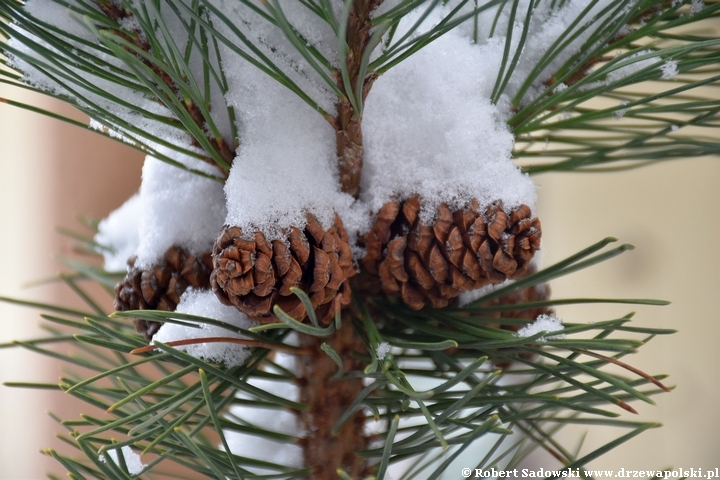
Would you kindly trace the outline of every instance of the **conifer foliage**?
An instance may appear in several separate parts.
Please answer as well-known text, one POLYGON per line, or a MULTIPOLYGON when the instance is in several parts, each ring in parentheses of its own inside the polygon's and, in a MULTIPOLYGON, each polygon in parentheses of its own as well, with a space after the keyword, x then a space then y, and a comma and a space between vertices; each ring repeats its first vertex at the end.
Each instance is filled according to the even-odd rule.
POLYGON ((620 411, 637 412, 629 403, 669 388, 620 359, 665 330, 628 326, 632 316, 587 324, 558 319, 554 304, 605 302, 660 305, 663 301, 635 299, 550 299, 549 281, 614 257, 632 247, 607 238, 543 269, 533 258, 542 243, 533 176, 542 172, 629 169, 658 161, 719 153, 720 145, 704 133, 717 124, 720 103, 702 89, 716 83, 720 41, 701 28, 720 16, 720 2, 674 0, 7 0, 0 3, 0 32, 5 38, 0 81, 61 98, 89 116, 89 126, 6 98, 2 101, 91 129, 147 153, 140 191, 84 237, 85 248, 103 257, 103 268, 68 258, 72 273, 63 276, 87 304, 87 311, 6 299, 44 309, 51 336, 20 344, 97 373, 62 377, 56 387, 93 407, 76 419, 58 419, 77 455, 48 451, 73 478, 352 478, 456 478, 462 452, 476 451, 477 468, 515 465, 539 447, 564 467, 578 468, 656 424, 616 419, 620 411), (552 439, 559 426, 596 423, 622 428, 614 441, 594 450, 572 453, 552 439), (84 290, 88 281, 100 283, 115 299, 116 312, 108 312, 84 290))

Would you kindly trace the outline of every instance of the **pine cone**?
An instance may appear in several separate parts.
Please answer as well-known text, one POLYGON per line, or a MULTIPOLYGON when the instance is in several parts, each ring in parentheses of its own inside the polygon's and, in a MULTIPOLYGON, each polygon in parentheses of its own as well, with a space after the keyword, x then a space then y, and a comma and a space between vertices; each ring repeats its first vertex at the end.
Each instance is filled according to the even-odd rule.
POLYGON ((259 321, 267 321, 273 317, 272 308, 277 304, 288 314, 300 322, 307 317, 307 312, 297 296, 290 291, 291 286, 298 287, 309 294, 317 316, 321 323, 329 324, 335 315, 336 308, 349 304, 351 299, 348 279, 355 274, 349 240, 341 219, 336 214, 334 225, 325 231, 314 216, 308 214, 308 220, 304 230, 292 226, 286 240, 274 240, 269 243, 260 231, 246 236, 239 227, 225 226, 214 247, 213 258, 212 287, 222 303, 234 306, 253 319, 259 321))
POLYGON ((388 295, 399 296, 413 309, 420 309, 427 304, 435 308, 443 308, 461 292, 519 277, 528 267, 529 263, 540 244, 541 230, 539 219, 533 218, 529 207, 523 204, 507 215, 501 203, 492 204, 483 215, 476 199, 464 208, 453 212, 443 203, 438 207, 437 218, 433 226, 424 225, 419 218, 421 204, 418 195, 403 202, 391 201, 380 209, 375 224, 365 237, 364 242, 368 252, 361 262, 368 274, 379 276, 383 291, 388 295))
MULTIPOLYGON (((128 260, 129 271, 124 280, 115 287, 116 297, 113 305, 117 311, 138 310, 159 310, 174 311, 182 295, 189 286, 198 289, 210 289, 209 279, 212 268, 212 261, 210 253, 205 253, 200 256, 196 257, 180 247, 174 246, 167 250, 162 261, 148 269, 140 269, 134 267, 136 256, 128 260)), ((148 321, 137 319, 134 322, 137 331, 145 336, 149 341, 162 325, 161 322, 148 321)))

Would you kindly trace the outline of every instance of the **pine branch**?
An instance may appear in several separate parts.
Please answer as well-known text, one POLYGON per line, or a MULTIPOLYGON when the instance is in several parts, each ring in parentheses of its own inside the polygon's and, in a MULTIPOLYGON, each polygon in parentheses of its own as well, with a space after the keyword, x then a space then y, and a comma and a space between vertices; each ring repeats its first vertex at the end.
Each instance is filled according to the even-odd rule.
MULTIPOLYGON (((657 381, 641 373, 638 379, 628 380, 598 370, 604 365, 618 364, 615 359, 597 353, 613 345, 607 334, 621 331, 629 319, 565 327, 566 336, 594 330, 600 335, 593 340, 548 340, 545 345, 570 353, 555 355, 558 365, 549 367, 522 355, 550 355, 543 347, 526 345, 537 341, 538 336, 523 339, 513 336, 511 332, 473 325, 474 310, 413 312, 378 298, 371 303, 377 311, 371 320, 360 302, 357 306, 368 348, 357 345, 349 355, 334 336, 330 347, 344 358, 343 380, 331 381, 338 374, 336 362, 318 347, 321 340, 313 340, 312 354, 307 359, 319 388, 303 387, 317 395, 345 383, 359 389, 340 424, 358 423, 353 431, 364 423, 357 407, 367 405, 381 419, 404 418, 404 426, 391 448, 364 449, 351 468, 349 456, 339 464, 347 472, 358 472, 377 462, 378 468, 439 448, 444 438, 456 454, 484 434, 507 432, 516 425, 522 432, 530 422, 578 423, 586 420, 613 426, 616 414, 602 407, 609 400, 622 403, 645 394, 638 387, 657 381), (499 372, 485 358, 520 360, 527 370, 499 372), (393 323, 399 321, 416 333, 412 334, 414 354, 404 351, 406 338, 393 323), (494 386, 500 376, 519 374, 533 380, 494 386), (415 391, 411 384, 421 377, 437 385, 429 390, 415 391), (380 361, 376 356, 381 342, 389 342, 394 352, 380 361), (551 420, 569 409, 589 415, 565 420, 551 420), (435 345, 452 338, 457 346, 438 350, 435 345), (511 403, 517 409, 496 415, 496 408, 511 403), (591 361, 573 360, 578 353, 590 353, 591 361), (325 364, 326 375, 318 375, 317 364, 325 364), (364 389, 362 377, 375 383, 364 389), (429 418, 433 428, 418 419, 429 418), (579 380, 589 372, 591 379, 579 380)), ((117 358, 105 357, 102 366, 90 357, 82 360, 64 356, 58 357, 94 369, 99 374, 81 382, 65 379, 59 386, 72 395, 111 413, 111 420, 85 416, 87 429, 76 440, 93 464, 70 469, 86 472, 96 468, 113 478, 120 478, 118 470, 96 459, 111 445, 102 439, 104 432, 113 431, 129 440, 116 445, 134 445, 159 454, 157 466, 171 461, 206 477, 217 476, 259 478, 248 469, 260 467, 273 470, 285 479, 309 474, 306 470, 290 470, 270 463, 221 452, 198 436, 203 431, 216 429, 219 421, 224 432, 241 430, 259 436, 274 435, 263 429, 248 430, 230 416, 222 420, 224 409, 238 402, 236 392, 243 391, 250 395, 250 404, 269 405, 311 413, 306 407, 269 394, 246 383, 250 378, 264 378, 268 349, 258 347, 245 364, 226 372, 210 364, 165 345, 155 345, 165 353, 146 353, 134 362, 124 355, 143 342, 126 323, 115 323, 110 317, 95 317, 81 327, 88 333, 71 337, 64 335, 56 339, 82 345, 97 346, 120 353, 117 358), (155 381, 134 367, 146 363, 164 368, 162 377, 155 381), (173 425, 184 425, 191 430, 173 430, 173 425), (113 388, 101 386, 107 380, 113 388)), ((536 274, 523 284, 504 287, 517 290, 563 272, 592 264, 585 259, 598 251, 602 243, 536 274)), ((200 319, 192 316, 150 311, 136 313, 152 318, 200 319)), ((56 353, 40 348, 37 342, 24 342, 24 347, 57 357, 56 353)), ((322 435, 302 440, 316 448, 323 444, 322 435)), ((534 445, 545 445, 552 436, 530 436, 534 445)), ((632 351, 642 343, 624 341, 623 353, 632 351)), ((86 464, 64 457, 58 457, 65 466, 86 464)), ((269 347, 277 342, 279 329, 263 343, 269 347)), ((490 293, 475 303, 486 306, 496 294, 490 293)), ((635 328, 638 333, 669 333, 652 329, 635 328)), ((349 323, 339 331, 356 336, 349 323)), ((46 317, 53 322, 68 323, 60 317, 46 317)), ((327 427, 338 428, 334 420, 328 419, 327 427)), ((493 309, 488 304, 481 315, 488 315, 493 309)), ((429 468, 430 464, 413 469, 417 473, 429 468)), ((493 319, 503 324, 502 315, 493 319)), ((635 432, 648 428, 643 423, 635 432)), ((77 429, 84 424, 73 422, 77 429)))

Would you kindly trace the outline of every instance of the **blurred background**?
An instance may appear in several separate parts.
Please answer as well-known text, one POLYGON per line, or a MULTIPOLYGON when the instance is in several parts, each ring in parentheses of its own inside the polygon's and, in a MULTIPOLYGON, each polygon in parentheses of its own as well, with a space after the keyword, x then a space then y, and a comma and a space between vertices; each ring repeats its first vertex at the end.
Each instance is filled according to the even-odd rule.
MULTIPOLYGON (((668 307, 631 307, 619 305, 572 306, 558 309, 558 316, 569 322, 587 322, 618 318, 636 309, 635 325, 678 329, 676 335, 659 337, 625 361, 651 374, 669 373, 667 384, 678 386, 672 393, 655 396, 657 406, 634 403, 641 419, 661 422, 665 427, 651 430, 629 441, 593 463, 596 469, 655 469, 669 466, 708 469, 720 466, 720 413, 716 399, 720 394, 720 315, 720 215, 712 209, 720 204, 720 158, 708 158, 669 162, 634 171, 611 174, 547 174, 534 178, 539 186, 538 214, 543 223, 542 265, 549 265, 609 235, 638 247, 610 261, 552 283, 553 297, 659 298, 674 302, 668 307)), ((139 188, 142 154, 78 128, 0 103, 0 295, 72 305, 74 295, 61 284, 28 285, 62 270, 56 257, 70 254, 73 241, 57 232, 57 226, 81 231, 77 216, 103 218, 139 188)), ((74 404, 58 392, 0 387, 0 480, 38 480, 51 471, 62 477, 65 472, 49 457, 38 454, 41 449, 60 446, 54 435, 62 429, 45 412, 50 411, 67 418, 82 412, 93 413, 89 406, 74 404)), ((27 380, 54 383, 67 367, 22 349, 0 349, 0 382, 27 380)), ((38 311, 0 303, 0 342, 40 336, 38 311)), ((68 107, 0 85, 0 97, 8 97, 72 116, 68 107)), ((601 445, 619 435, 619 430, 588 429, 584 449, 601 445)), ((572 445, 585 433, 582 429, 563 434, 567 444, 572 445)))

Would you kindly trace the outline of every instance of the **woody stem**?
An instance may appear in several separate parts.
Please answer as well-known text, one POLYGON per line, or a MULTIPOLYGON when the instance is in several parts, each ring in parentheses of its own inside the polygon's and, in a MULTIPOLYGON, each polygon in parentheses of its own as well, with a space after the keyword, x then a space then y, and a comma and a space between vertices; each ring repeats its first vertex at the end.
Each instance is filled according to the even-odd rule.
MULTIPOLYGON (((357 111, 346 95, 337 101, 337 116, 335 120, 336 140, 341 187, 342 191, 357 198, 359 194, 359 186, 363 162, 362 111, 357 111)), ((371 74, 359 78, 362 59, 371 36, 372 22, 370 17, 371 13, 383 0, 355 0, 352 5, 348 19, 346 39, 348 47, 345 60, 349 79, 347 86, 339 74, 337 75, 339 88, 346 92, 357 92, 358 82, 362 82, 362 100, 366 98, 375 77, 371 74)))
POLYGON ((302 441, 304 464, 314 469, 311 478, 318 480, 337 480, 338 476, 337 471, 342 468, 352 479, 361 478, 369 473, 367 461, 355 455, 355 452, 367 449, 368 439, 364 433, 365 416, 362 410, 356 412, 345 422, 340 430, 334 433, 332 429, 364 388, 362 377, 346 377, 339 379, 334 378, 338 371, 338 367, 334 360, 320 348, 324 342, 336 351, 342 360, 344 372, 361 371, 363 367, 356 354, 365 351, 362 340, 352 324, 346 321, 342 328, 326 339, 305 335, 300 335, 300 347, 309 351, 307 355, 298 355, 298 374, 300 390, 300 401, 309 406, 307 410, 300 412, 299 417, 301 430, 307 432, 302 441))

